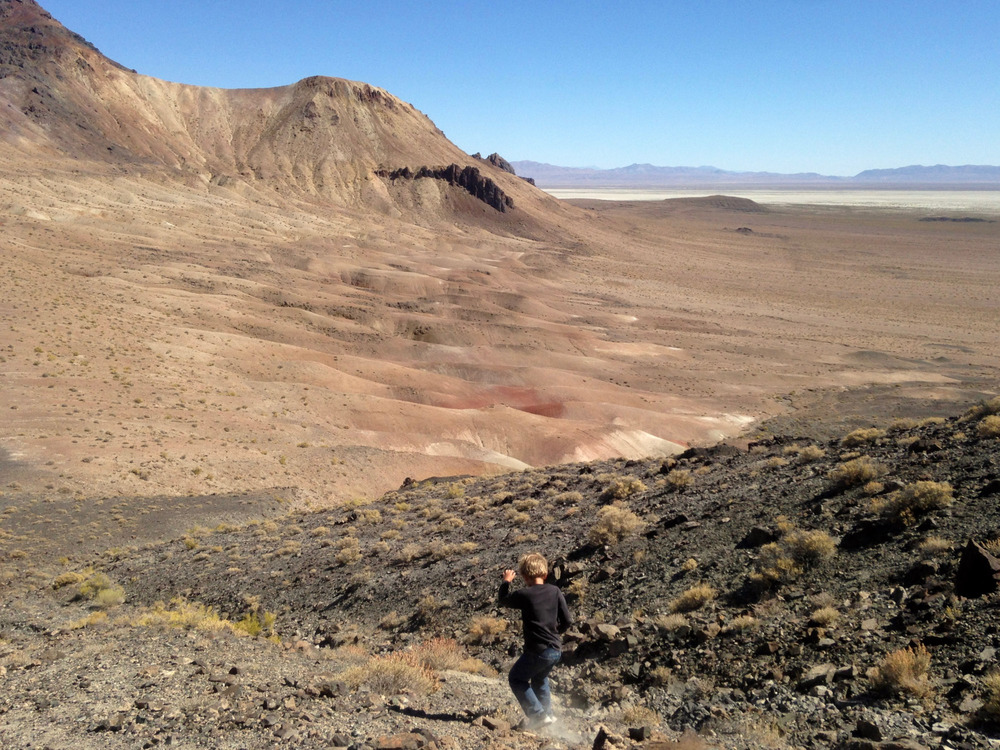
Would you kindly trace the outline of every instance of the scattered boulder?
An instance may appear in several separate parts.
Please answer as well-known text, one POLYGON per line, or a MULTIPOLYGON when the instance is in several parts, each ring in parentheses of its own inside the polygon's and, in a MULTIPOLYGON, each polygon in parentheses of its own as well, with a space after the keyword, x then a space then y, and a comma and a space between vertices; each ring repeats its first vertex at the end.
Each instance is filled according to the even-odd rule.
POLYGON ((974 540, 969 540, 963 551, 954 581, 955 593, 960 596, 975 598, 996 592, 1000 581, 1000 561, 974 540))

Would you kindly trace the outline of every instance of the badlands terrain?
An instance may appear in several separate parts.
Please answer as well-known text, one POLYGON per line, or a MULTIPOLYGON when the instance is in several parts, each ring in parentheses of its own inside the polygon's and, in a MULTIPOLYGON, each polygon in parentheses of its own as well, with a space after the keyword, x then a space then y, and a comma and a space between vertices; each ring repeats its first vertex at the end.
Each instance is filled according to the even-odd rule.
POLYGON ((302 746, 590 747, 603 721, 617 746, 696 728, 736 746, 845 744, 853 733, 920 736, 925 745, 987 744, 990 718, 981 685, 995 647, 989 596, 964 605, 953 591, 959 555, 970 537, 995 538, 996 447, 983 406, 997 394, 1000 214, 771 205, 723 195, 652 202, 558 201, 514 174, 502 158, 465 155, 413 106, 369 84, 316 76, 278 89, 226 91, 152 80, 109 60, 30 0, 0 0, 0 499, 2 739, 11 747, 264 746, 292 738, 302 746), (517 636, 494 623, 490 603, 496 570, 537 544, 561 559, 582 622, 565 682, 567 724, 557 736, 510 732, 511 705, 499 678, 517 636), (428 684, 385 687, 344 671, 392 650, 434 642, 450 638, 482 663, 470 673, 436 663, 428 684), (888 651, 912 645, 950 618, 963 638, 941 641, 933 689, 918 695, 877 692, 864 676, 888 651), (763 548, 805 529, 827 533, 839 556, 760 590, 746 590, 763 548), (882 517, 879 503, 923 480, 950 484, 949 502, 904 519, 882 517), (691 622, 656 620, 695 582, 715 590, 691 622), (843 486, 829 476, 870 453, 880 466, 862 485, 843 486), (620 535, 593 531, 605 506, 638 516, 620 535), (739 677, 730 657, 743 648, 765 650, 770 661, 739 677), (750 633, 711 646, 733 617, 753 616, 750 633), (809 625, 812 609, 835 608, 844 625, 809 625), (911 619, 903 604, 941 594, 911 619), (755 525, 757 541, 733 551, 755 525))

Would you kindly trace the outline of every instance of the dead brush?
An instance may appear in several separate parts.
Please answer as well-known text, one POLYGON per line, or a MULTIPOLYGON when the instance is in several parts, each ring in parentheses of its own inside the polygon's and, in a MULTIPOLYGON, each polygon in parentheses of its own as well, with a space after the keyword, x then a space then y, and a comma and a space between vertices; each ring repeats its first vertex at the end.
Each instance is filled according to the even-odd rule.
POLYGON ((832 489, 841 491, 866 484, 875 480, 882 476, 886 471, 884 467, 868 457, 861 456, 842 463, 830 471, 827 476, 831 483, 832 489))
POLYGON ((669 607, 670 611, 676 613, 690 612, 699 609, 716 598, 717 593, 716 589, 709 585, 705 584, 699 584, 688 589, 679 596, 670 602, 669 607))
POLYGON ((337 677, 352 689, 356 690, 365 685, 372 693, 389 696, 403 694, 426 695, 436 692, 439 687, 437 674, 431 669, 422 664, 414 652, 393 652, 389 654, 371 657, 365 664, 350 667, 340 673, 337 677))
POLYGON ((502 618, 486 616, 480 616, 472 619, 468 625, 465 642, 474 645, 489 645, 498 640, 507 630, 509 623, 506 619, 502 618))
POLYGON ((931 659, 929 651, 922 644, 912 648, 901 649, 887 654, 878 665, 869 671, 868 676, 874 690, 885 695, 898 696, 909 696, 920 698, 928 696, 932 691, 928 673, 931 659))
POLYGON ((874 511, 900 525, 911 526, 917 518, 931 511, 947 507, 953 503, 953 490, 950 484, 930 481, 919 481, 908 485, 884 498, 877 499, 872 506, 874 511))
POLYGON ((645 527, 645 521, 623 504, 615 504, 602 507, 598 512, 597 521, 588 533, 588 542, 595 545, 613 545, 617 544, 627 537, 637 533, 645 527))

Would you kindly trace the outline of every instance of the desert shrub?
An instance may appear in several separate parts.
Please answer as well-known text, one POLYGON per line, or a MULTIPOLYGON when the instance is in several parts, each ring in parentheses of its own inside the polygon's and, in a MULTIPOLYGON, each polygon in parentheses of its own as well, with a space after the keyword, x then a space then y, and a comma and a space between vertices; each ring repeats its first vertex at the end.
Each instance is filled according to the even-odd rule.
POLYGON ((982 543, 982 546, 991 554, 995 556, 1000 556, 1000 538, 995 538, 986 541, 982 543))
POLYGON ((598 512, 596 524, 589 530, 587 539, 591 544, 602 545, 613 545, 617 544, 627 537, 637 533, 645 526, 645 522, 625 505, 621 504, 616 504, 602 507, 598 512))
POLYGON ((577 491, 568 491, 557 494, 552 498, 552 502, 559 506, 575 505, 583 501, 583 494, 577 491))
POLYGON ((785 458, 778 456, 774 456, 767 459, 763 464, 765 468, 780 468, 788 465, 789 461, 785 458))
POLYGON ((470 644, 481 645, 487 645, 494 642, 507 630, 509 623, 507 619, 487 616, 474 617, 468 627, 465 641, 470 644))
POLYGON ((615 477, 610 480, 602 492, 600 497, 602 501, 607 502, 622 500, 634 494, 645 491, 647 488, 641 481, 633 477, 615 477))
POLYGON ((984 677, 982 681, 983 693, 983 705, 981 709, 982 716, 994 721, 1000 720, 1000 672, 992 672, 984 677))
POLYGON ((57 590, 66 586, 79 584, 86 580, 87 575, 75 571, 73 572, 66 572, 61 574, 54 579, 52 583, 52 588, 57 590))
POLYGON ((830 471, 827 476, 835 489, 843 490, 862 485, 877 479, 885 473, 885 468, 867 457, 862 456, 842 463, 830 471))
POLYGON ((993 414, 985 417, 979 423, 977 427, 977 433, 980 438, 991 438, 1000 437, 1000 415, 993 414))
POLYGON ((350 667, 339 674, 339 679, 354 690, 366 685, 373 693, 385 695, 396 695, 404 693, 423 695, 435 692, 438 688, 437 676, 434 671, 422 665, 412 652, 394 652, 389 654, 370 658, 365 664, 350 667))
POLYGON ((962 421, 973 420, 978 420, 988 416, 1000 414, 1000 395, 988 401, 984 401, 969 409, 962 417, 962 421))
POLYGON ((803 464, 809 463, 821 459, 826 455, 825 450, 815 445, 809 445, 798 450, 796 459, 798 463, 803 464))
POLYGON ((920 645, 915 648, 900 649, 887 654, 877 667, 873 668, 868 675, 874 689, 884 694, 898 696, 924 697, 930 694, 931 688, 928 673, 930 662, 930 654, 924 646, 920 645))
POLYGON ((384 630, 393 630, 401 626, 406 623, 406 618, 400 615, 395 610, 391 611, 381 618, 378 627, 384 630))
POLYGON ((831 606, 826 606, 813 611, 810 617, 811 624, 821 627, 829 627, 837 622, 840 616, 840 612, 835 608, 831 606))
POLYGON ((92 606, 101 609, 119 605, 124 602, 125 596, 123 587, 113 584, 105 573, 88 571, 88 575, 78 582, 78 586, 75 598, 90 601, 92 606))
POLYGON ((493 670, 480 660, 470 657, 458 643, 453 639, 437 637, 433 638, 418 645, 413 651, 418 662, 426 668, 434 671, 445 670, 452 670, 466 672, 472 674, 492 674, 493 670))
POLYGON ((916 518, 933 510, 950 506, 953 501, 952 487, 947 483, 928 481, 919 481, 911 484, 885 498, 878 499, 873 505, 873 509, 889 519, 904 525, 911 525, 916 518))
POLYGON ((71 630, 76 630, 103 624, 108 621, 108 616, 106 612, 100 611, 94 611, 87 616, 69 623, 66 627, 71 630))
POLYGON ((461 482, 456 482, 449 485, 447 492, 446 497, 450 499, 455 499, 463 497, 465 493, 465 487, 461 482))
MULTIPOLYGON (((917 549, 923 554, 927 556, 934 557, 944 554, 951 550, 952 544, 949 540, 935 536, 931 536, 922 540, 917 549)), ((1000 549, 1000 544, 997 548, 1000 549)))
POLYGON ((659 629, 665 632, 671 632, 687 625, 689 620, 681 614, 677 613, 659 615, 653 619, 653 624, 659 629))
POLYGON ((833 538, 827 533, 821 530, 806 531, 799 529, 793 529, 784 535, 781 540, 782 545, 790 554, 794 560, 804 568, 808 568, 832 558, 836 551, 836 544, 833 538))
POLYGON ((891 422, 888 428, 888 431, 893 432, 903 431, 911 429, 917 426, 919 422, 915 419, 909 418, 897 418, 891 422))
POLYGON ((414 543, 408 543, 401 548, 397 554, 395 560, 398 563, 408 563, 425 555, 426 551, 421 545, 414 543))
POLYGON ((778 530, 782 535, 779 540, 762 546, 750 577, 751 583, 762 588, 770 588, 794 580, 806 570, 833 557, 836 552, 836 544, 830 535, 820 530, 807 531, 795 528, 788 520, 779 519, 778 530))
POLYGON ((697 559, 693 558, 687 558, 681 566, 681 570, 685 572, 692 572, 697 569, 698 565, 697 559))
POLYGON ((866 444, 886 436, 886 432, 880 428, 863 428, 852 431, 842 438, 841 444, 846 447, 854 447, 866 444))
POLYGON ((269 635, 273 635, 276 614, 271 612, 265 612, 253 611, 248 613, 240 620, 232 624, 232 631, 239 632, 254 637, 264 634, 269 635))
POLYGON ((665 484, 675 489, 679 489, 693 485, 694 479, 691 472, 685 469, 672 469, 665 477, 665 484))
POLYGON ((451 515, 453 516, 446 516, 439 521, 437 528, 442 531, 452 531, 464 527, 465 521, 457 516, 451 515))
POLYGON ((662 720, 659 714, 655 711, 645 706, 639 705, 624 706, 620 715, 620 722, 628 727, 647 726, 656 726, 660 724, 662 720))
POLYGON ((735 617, 726 624, 725 632, 730 633, 740 633, 755 630, 760 627, 760 621, 755 617, 748 614, 735 617))
POLYGON ((688 589, 669 603, 669 609, 675 613, 689 612, 700 608, 715 598, 717 591, 709 585, 705 584, 699 584, 688 589))

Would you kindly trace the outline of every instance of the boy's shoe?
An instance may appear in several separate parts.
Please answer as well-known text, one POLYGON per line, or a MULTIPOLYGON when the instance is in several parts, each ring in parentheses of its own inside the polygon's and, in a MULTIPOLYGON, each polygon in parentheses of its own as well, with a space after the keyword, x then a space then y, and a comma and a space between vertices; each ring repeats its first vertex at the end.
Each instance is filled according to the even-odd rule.
POLYGON ((540 722, 542 726, 553 724, 557 722, 557 717, 550 713, 543 716, 540 722))

